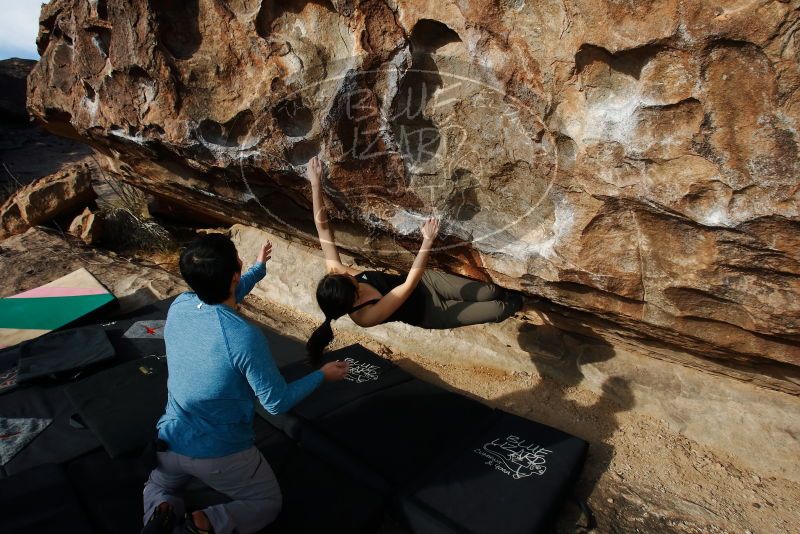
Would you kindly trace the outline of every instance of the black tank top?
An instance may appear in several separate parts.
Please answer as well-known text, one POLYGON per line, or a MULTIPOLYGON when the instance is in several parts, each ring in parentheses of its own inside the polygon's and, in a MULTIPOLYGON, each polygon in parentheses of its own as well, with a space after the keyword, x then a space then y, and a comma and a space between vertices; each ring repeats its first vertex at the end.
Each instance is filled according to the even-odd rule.
MULTIPOLYGON (((383 321, 383 323, 397 321, 403 322, 411 325, 420 326, 424 318, 425 306, 425 290, 420 282, 408 298, 390 317, 383 321)), ((365 282, 371 285, 384 296, 394 288, 400 285, 405 281, 406 277, 401 275, 393 275, 384 273, 377 271, 365 271, 356 276, 357 280, 365 282)), ((377 302, 377 299, 363 303, 351 310, 351 313, 367 305, 377 302)))

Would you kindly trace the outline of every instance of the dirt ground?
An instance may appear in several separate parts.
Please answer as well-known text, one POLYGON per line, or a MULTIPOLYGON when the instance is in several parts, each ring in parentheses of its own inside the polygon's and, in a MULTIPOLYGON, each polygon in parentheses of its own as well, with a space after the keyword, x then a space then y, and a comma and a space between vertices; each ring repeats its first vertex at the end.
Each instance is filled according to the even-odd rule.
MULTIPOLYGON (((418 376, 505 410, 570 432, 590 441, 589 456, 578 486, 578 494, 589 501, 597 519, 596 533, 661 532, 700 533, 765 533, 800 532, 800 484, 754 472, 736 458, 701 445, 667 428, 664 423, 630 410, 630 404, 610 400, 610 396, 597 395, 578 385, 568 386, 545 376, 471 366, 464 354, 464 365, 446 365, 417 356, 400 354, 366 336, 343 334, 336 334, 336 347, 359 342, 418 376)), ((0 295, 4 296, 39 285, 83 265, 88 267, 118 296, 130 292, 141 298, 163 298, 180 291, 183 287, 177 275, 173 259, 159 254, 150 259, 143 255, 135 259, 88 247, 55 232, 34 231, 0 242, 0 295)), ((309 316, 250 296, 241 310, 247 317, 304 340, 316 326, 309 316)), ((565 505, 558 526, 558 532, 573 532, 580 515, 577 506, 565 505)), ((401 527, 387 522, 381 534, 397 534, 404 531, 401 527)))
POLYGON ((88 157, 92 152, 87 146, 77 142, 53 136, 37 125, 24 123, 26 124, 3 124, 0 128, 0 153, 2 164, 0 171, 0 188, 7 182, 20 186, 29 183, 38 178, 54 173, 70 162, 78 161, 88 157))

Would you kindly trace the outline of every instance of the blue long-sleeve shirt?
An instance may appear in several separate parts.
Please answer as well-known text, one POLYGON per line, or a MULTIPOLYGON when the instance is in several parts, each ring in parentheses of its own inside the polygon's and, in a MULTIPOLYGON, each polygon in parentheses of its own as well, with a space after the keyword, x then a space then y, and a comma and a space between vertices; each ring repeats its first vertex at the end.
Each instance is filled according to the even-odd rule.
MULTIPOLYGON (((165 413, 157 423, 160 438, 168 444, 169 450, 194 458, 209 458, 229 455, 249 448, 253 443, 254 399, 258 400, 270 414, 285 412, 313 391, 323 380, 322 372, 316 371, 288 385, 275 365, 266 339, 260 330, 243 319, 231 308, 223 304, 210 305, 204 303, 191 291, 179 296, 170 307, 164 332, 168 369, 168 398, 165 413)), ((266 274, 265 264, 256 264, 243 274, 236 290, 236 299, 239 303, 266 274)))

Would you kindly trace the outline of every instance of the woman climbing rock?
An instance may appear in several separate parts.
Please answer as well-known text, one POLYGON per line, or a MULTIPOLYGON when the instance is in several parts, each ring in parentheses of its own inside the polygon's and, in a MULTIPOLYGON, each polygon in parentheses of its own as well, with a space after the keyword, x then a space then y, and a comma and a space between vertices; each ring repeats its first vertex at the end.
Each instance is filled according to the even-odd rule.
POLYGON ((319 282, 316 292, 317 302, 325 316, 325 321, 312 335, 306 345, 311 362, 318 362, 325 348, 333 339, 332 322, 346 314, 358 325, 366 328, 392 321, 399 321, 418 327, 430 329, 445 329, 483 323, 502 321, 521 309, 523 301, 521 295, 508 293, 496 286, 437 271, 426 270, 428 259, 439 230, 439 221, 433 218, 427 220, 420 226, 423 242, 407 275, 393 275, 377 271, 360 271, 342 264, 334 240, 323 201, 321 185, 322 163, 315 157, 309 161, 307 175, 312 187, 314 219, 326 263, 327 273, 319 282))

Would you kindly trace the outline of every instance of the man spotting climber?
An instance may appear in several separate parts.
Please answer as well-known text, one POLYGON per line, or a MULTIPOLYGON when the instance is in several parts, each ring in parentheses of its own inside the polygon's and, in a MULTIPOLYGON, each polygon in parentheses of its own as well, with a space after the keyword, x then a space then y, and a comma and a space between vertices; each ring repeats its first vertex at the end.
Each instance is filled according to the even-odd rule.
POLYGON ((157 454, 158 462, 144 488, 144 533, 171 532, 179 518, 184 517, 183 531, 193 533, 214 532, 218 534, 256 532, 274 520, 281 508, 282 496, 272 469, 253 444, 254 397, 272 414, 285 412, 324 382, 343 379, 347 372, 346 362, 332 362, 288 385, 274 363, 263 333, 236 313, 236 306, 266 274, 266 262, 270 259, 271 245, 268 241, 262 248, 255 264, 242 275, 242 263, 233 242, 226 236, 211 233, 193 241, 180 256, 180 271, 193 292, 181 294, 170 307, 164 332, 168 367, 168 398, 165 412, 157 424, 159 438, 168 449, 157 454), (184 515, 180 489, 193 477, 229 497, 232 501, 184 515))

